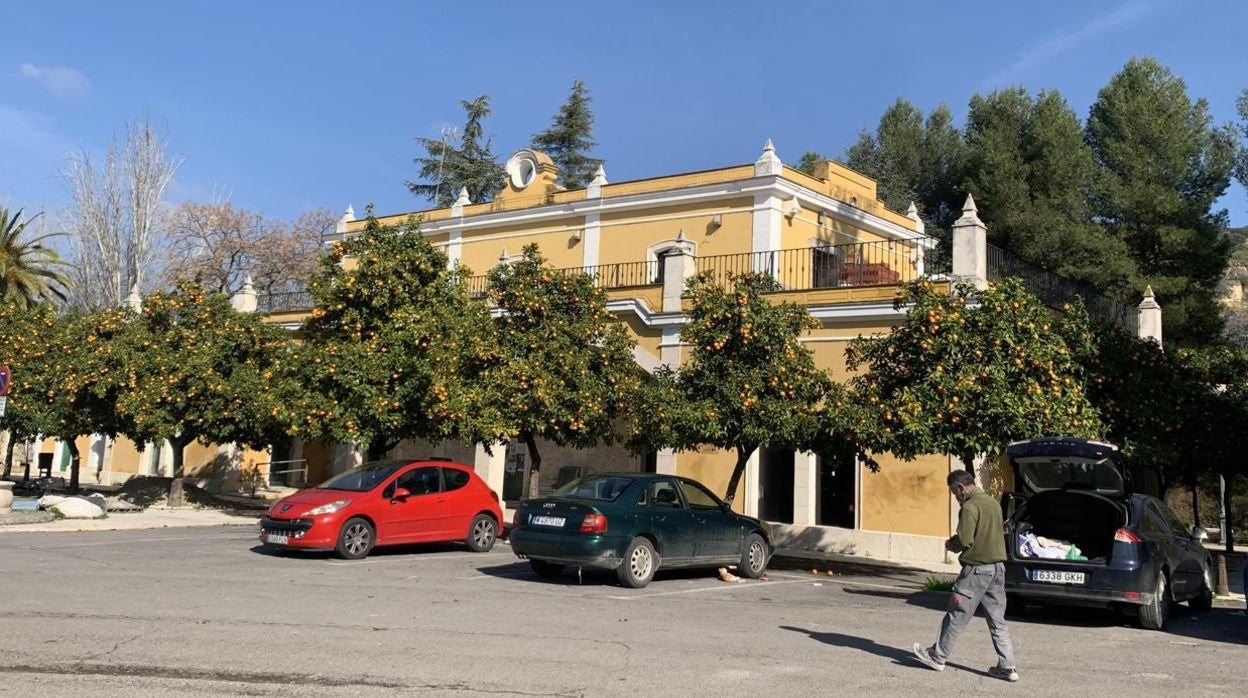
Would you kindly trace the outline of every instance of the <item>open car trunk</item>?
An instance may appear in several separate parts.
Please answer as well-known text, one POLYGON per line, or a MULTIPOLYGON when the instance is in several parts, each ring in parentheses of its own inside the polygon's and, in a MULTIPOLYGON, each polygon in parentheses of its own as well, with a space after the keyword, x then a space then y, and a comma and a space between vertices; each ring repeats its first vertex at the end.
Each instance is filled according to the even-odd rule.
POLYGON ((1033 494, 1015 514, 1011 556, 1017 559, 1050 559, 1080 561, 1079 557, 1069 556, 1057 557, 1056 553, 1062 551, 1062 544, 1073 544, 1088 564, 1107 564, 1114 546, 1115 532, 1128 523, 1128 508, 1125 502, 1089 491, 1071 490, 1052 490, 1033 494))

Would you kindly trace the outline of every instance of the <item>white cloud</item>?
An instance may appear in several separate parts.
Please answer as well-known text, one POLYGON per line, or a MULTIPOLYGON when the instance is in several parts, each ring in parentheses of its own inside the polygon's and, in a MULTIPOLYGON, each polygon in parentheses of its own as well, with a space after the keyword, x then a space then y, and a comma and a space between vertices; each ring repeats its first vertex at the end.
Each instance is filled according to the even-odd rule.
POLYGON ((75 69, 64 67, 43 68, 29 63, 23 63, 20 68, 18 74, 22 77, 34 80, 55 97, 62 98, 69 98, 81 96, 89 89, 90 83, 85 74, 75 69))
POLYGON ((1013 83, 1023 74, 1030 70, 1118 28, 1136 21, 1152 11, 1161 3, 1156 0, 1139 0, 1123 5, 1113 12, 1094 19, 1085 25, 1076 27, 1068 27, 1059 33, 1025 50, 1006 68, 984 81, 981 88, 994 88, 1013 83))

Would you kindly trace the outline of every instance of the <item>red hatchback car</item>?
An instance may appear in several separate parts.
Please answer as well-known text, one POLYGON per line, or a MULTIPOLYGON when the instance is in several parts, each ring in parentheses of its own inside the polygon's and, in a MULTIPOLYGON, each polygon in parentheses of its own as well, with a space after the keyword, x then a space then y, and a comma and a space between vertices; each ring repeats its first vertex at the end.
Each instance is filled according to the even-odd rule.
POLYGON ((315 487, 297 492, 274 503, 261 521, 260 542, 288 549, 331 550, 344 559, 364 558, 377 545, 464 541, 473 552, 490 551, 498 536, 502 514, 497 494, 491 490, 469 466, 442 460, 384 460, 363 465, 340 474, 315 487))

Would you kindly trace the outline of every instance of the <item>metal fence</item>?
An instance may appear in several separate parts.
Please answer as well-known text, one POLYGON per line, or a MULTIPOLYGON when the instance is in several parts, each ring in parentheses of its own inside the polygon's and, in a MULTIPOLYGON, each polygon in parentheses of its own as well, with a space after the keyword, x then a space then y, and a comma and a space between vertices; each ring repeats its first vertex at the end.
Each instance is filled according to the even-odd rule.
MULTIPOLYGON (((593 278, 597 287, 605 290, 653 285, 661 283, 661 263, 655 259, 650 261, 631 262, 592 266, 554 269, 556 273, 568 275, 585 274, 593 278)), ((480 275, 464 279, 470 297, 479 298, 486 296, 488 285, 488 275, 480 275)))
POLYGON ((928 260, 938 261, 940 257, 935 252, 935 240, 862 242, 773 251, 699 257, 696 263, 698 273, 713 272, 721 283, 729 283, 728 276, 746 273, 765 273, 776 279, 785 290, 796 290, 893 285, 947 272, 946 265, 938 263, 933 266, 928 260))
POLYGON ((310 310, 313 306, 313 301, 310 291, 304 290, 283 291, 261 294, 257 299, 259 311, 268 313, 277 312, 310 310))
POLYGON ((1019 278, 1027 289, 1049 307, 1059 310, 1065 304, 1081 298, 1091 318, 1118 326, 1125 332, 1133 336, 1138 334, 1139 311, 1135 306, 1105 296, 1091 285, 1058 275, 1019 258, 1004 250, 988 244, 987 249, 987 277, 990 282, 997 282, 1007 278, 1019 278))

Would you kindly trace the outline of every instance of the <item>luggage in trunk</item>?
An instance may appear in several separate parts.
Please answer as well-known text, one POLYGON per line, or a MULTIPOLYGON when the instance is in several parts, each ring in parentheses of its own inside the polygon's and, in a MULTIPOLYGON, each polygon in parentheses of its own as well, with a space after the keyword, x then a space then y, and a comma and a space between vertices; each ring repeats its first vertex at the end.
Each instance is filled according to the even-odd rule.
POLYGON ((1020 537, 1029 533, 1075 545, 1090 564, 1106 564, 1112 551, 1116 531, 1127 524, 1127 507, 1122 503, 1094 493, 1074 490, 1057 490, 1038 493, 1027 500, 1024 506, 1017 512, 1013 556, 1024 557, 1019 548, 1020 537))

